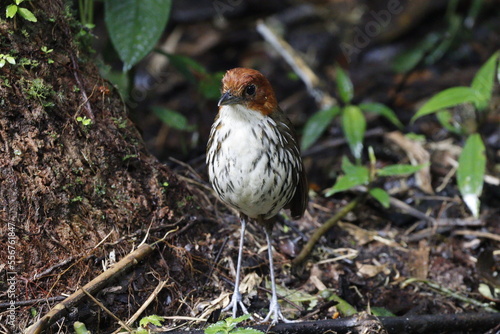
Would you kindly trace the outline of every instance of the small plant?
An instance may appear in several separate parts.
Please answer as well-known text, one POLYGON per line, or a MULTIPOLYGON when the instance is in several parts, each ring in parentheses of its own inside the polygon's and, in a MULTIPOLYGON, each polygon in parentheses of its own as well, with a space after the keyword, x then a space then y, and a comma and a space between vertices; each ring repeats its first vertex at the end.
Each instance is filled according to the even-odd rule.
POLYGON ((79 116, 75 119, 79 122, 84 126, 88 126, 92 124, 92 120, 86 117, 87 116, 80 117, 82 116, 79 116))
MULTIPOLYGON (((48 49, 46 46, 42 46, 40 50, 41 50, 41 51, 44 55, 45 56, 47 57, 49 54, 53 52, 53 49, 48 49)), ((50 64, 54 63, 54 60, 53 60, 49 58, 47 58, 47 63, 50 64)))
POLYGON ((5 67, 3 66, 7 63, 11 63, 9 64, 15 65, 16 63, 15 58, 9 55, 4 54, 0 54, 0 68, 5 67))
POLYGON ((32 80, 20 79, 23 84, 23 92, 26 93, 29 98, 38 100, 42 105, 44 107, 53 107, 54 105, 53 101, 48 101, 49 98, 53 96, 55 92, 54 92, 53 88, 50 84, 45 82, 42 78, 36 78, 32 80))
POLYGON ((389 165, 379 169, 375 167, 376 163, 376 159, 371 146, 369 149, 370 163, 370 167, 361 166, 352 164, 347 157, 344 156, 342 160, 342 170, 345 174, 338 178, 334 186, 327 191, 326 195, 327 197, 339 192, 351 189, 358 186, 368 186, 368 191, 369 195, 378 201, 383 207, 388 208, 390 205, 390 195, 384 190, 377 187, 369 187, 377 178, 391 176, 402 176, 412 174, 422 169, 425 165, 411 165, 401 164, 389 165))
POLYGON ((45 54, 48 54, 54 51, 52 50, 54 49, 49 49, 45 46, 43 46, 39 49, 45 54))
POLYGON ((413 117, 412 122, 425 115, 437 113, 437 118, 445 129, 455 133, 468 135, 462 152, 459 158, 459 165, 457 171, 457 182, 460 192, 465 203, 471 211, 474 217, 479 217, 480 202, 479 197, 481 195, 486 168, 486 162, 485 147, 480 135, 476 133, 480 120, 487 110, 492 97, 495 75, 500 73, 497 65, 500 52, 496 51, 478 71, 469 87, 462 86, 449 88, 435 95, 421 107, 413 117), (471 118, 466 122, 454 122, 454 116, 449 108, 465 105, 472 106, 475 110, 476 119, 471 118))
POLYGON ((403 126, 393 111, 385 105, 378 103, 364 103, 357 105, 352 104, 354 93, 352 81, 341 67, 337 65, 336 70, 336 82, 338 95, 344 106, 335 105, 329 108, 319 111, 308 120, 305 126, 301 144, 302 151, 309 148, 324 132, 336 116, 340 115, 341 119, 341 125, 351 151, 357 162, 360 162, 363 145, 363 140, 366 128, 366 121, 363 112, 372 112, 380 115, 386 118, 398 128, 402 128, 403 126))
POLYGON ((14 18, 14 17, 18 12, 21 17, 22 17, 27 20, 33 22, 37 22, 37 18, 35 16, 31 11, 26 8, 20 7, 18 6, 25 0, 14 0, 14 4, 11 4, 7 6, 6 11, 6 17, 9 18, 14 18))
POLYGON ((70 200, 72 203, 78 202, 82 202, 83 201, 83 197, 81 196, 77 196, 73 198, 70 200))
POLYGON ((127 126, 127 119, 125 118, 120 117, 118 118, 113 117, 112 119, 116 126, 120 129, 125 129, 127 126))
POLYGON ((237 318, 230 317, 226 319, 211 325, 204 330, 204 334, 263 334, 264 332, 255 329, 249 328, 235 328, 238 324, 250 318, 250 314, 247 314, 237 318))
POLYGON ((141 319, 139 322, 139 326, 135 332, 137 334, 147 334, 151 332, 146 328, 150 325, 150 324, 156 326, 160 327, 162 326, 162 322, 166 319, 163 317, 156 315, 151 315, 141 319))

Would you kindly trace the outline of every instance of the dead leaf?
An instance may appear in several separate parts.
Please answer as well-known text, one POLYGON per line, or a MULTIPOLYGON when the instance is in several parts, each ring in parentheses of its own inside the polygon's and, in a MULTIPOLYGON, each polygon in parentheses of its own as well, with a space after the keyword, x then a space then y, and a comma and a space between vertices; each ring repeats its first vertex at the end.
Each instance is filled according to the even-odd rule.
POLYGON ((385 137, 392 142, 397 145, 403 150, 404 150, 409 160, 411 161, 412 165, 429 164, 416 173, 416 182, 419 188, 423 191, 429 194, 434 194, 431 184, 430 165, 430 155, 428 151, 423 147, 421 143, 411 140, 406 137, 398 131, 387 133, 385 137))

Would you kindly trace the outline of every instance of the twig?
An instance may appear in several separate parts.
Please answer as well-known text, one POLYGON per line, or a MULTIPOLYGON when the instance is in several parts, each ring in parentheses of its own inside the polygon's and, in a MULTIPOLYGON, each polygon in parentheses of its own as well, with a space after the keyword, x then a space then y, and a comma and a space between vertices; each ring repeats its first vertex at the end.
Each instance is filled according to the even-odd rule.
POLYGON ((13 304, 9 302, 4 303, 0 303, 0 309, 8 308, 12 306, 13 305, 18 307, 32 305, 38 303, 47 303, 51 302, 64 300, 66 297, 62 296, 54 296, 56 297, 44 298, 35 299, 27 300, 23 300, 17 301, 13 304))
POLYGON ((81 291, 87 296, 97 305, 107 313, 118 322, 121 326, 126 328, 129 332, 132 332, 132 328, 131 328, 108 309, 99 301, 83 288, 81 288, 81 291))
POLYGON ((259 20, 257 24, 257 30, 267 42, 273 46, 277 52, 281 55, 294 71, 299 76, 306 86, 308 92, 316 101, 320 106, 322 110, 338 104, 337 101, 327 92, 321 88, 321 81, 305 62, 289 44, 272 30, 263 20, 259 20))
POLYGON ((356 207, 360 203, 366 198, 366 194, 361 194, 356 198, 345 206, 331 218, 327 221, 315 231, 308 241, 299 254, 292 262, 292 266, 298 266, 302 264, 306 259, 312 251, 315 245, 324 234, 335 225, 341 219, 356 207))
POLYGON ((433 225, 437 224, 436 223, 435 219, 416 209, 402 201, 396 198, 391 196, 390 199, 390 205, 400 210, 404 213, 412 216, 419 219, 430 223, 433 225))
POLYGON ((149 305, 157 296, 164 287, 166 285, 167 281, 161 281, 157 286, 155 289, 148 298, 135 313, 135 314, 124 323, 120 322, 121 327, 116 330, 113 334, 119 333, 124 326, 128 329, 127 325, 132 325, 144 311, 149 305))
POLYGON ((424 283, 435 291, 447 297, 451 297, 457 299, 461 301, 484 309, 489 312, 500 312, 496 309, 491 306, 491 305, 487 303, 483 303, 477 300, 467 297, 433 282, 425 279, 411 278, 402 283, 403 287, 409 284, 415 283, 424 283))
POLYGON ((79 67, 78 69, 78 64, 75 59, 73 54, 72 53, 70 57, 71 59, 74 71, 74 76, 77 83, 81 92, 83 101, 80 107, 86 104, 87 114, 92 121, 96 120, 95 119, 92 109, 89 102, 89 99, 85 91, 85 88, 81 82, 78 75, 79 67))
POLYGON ((455 235, 468 235, 485 238, 491 239, 500 242, 500 237, 499 235, 487 232, 478 231, 468 230, 459 230, 452 233, 455 235))

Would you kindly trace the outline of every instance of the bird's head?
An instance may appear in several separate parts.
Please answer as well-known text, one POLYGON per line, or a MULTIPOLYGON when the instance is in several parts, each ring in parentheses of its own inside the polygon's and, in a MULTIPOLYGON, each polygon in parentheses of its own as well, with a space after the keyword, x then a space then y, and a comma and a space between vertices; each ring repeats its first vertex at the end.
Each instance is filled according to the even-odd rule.
POLYGON ((274 92, 270 83, 266 77, 257 70, 245 68, 236 68, 228 70, 222 80, 222 95, 218 103, 219 107, 227 105, 242 105, 252 110, 259 112, 263 115, 268 115, 277 110, 278 106, 274 92))

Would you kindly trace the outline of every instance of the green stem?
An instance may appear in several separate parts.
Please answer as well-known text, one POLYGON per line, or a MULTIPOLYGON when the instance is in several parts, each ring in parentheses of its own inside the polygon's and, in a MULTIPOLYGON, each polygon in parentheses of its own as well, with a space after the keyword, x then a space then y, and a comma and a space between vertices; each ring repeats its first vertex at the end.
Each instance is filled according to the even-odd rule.
POLYGON ((364 193, 356 198, 350 202, 338 212, 315 231, 308 241, 299 254, 292 262, 292 266, 298 266, 302 264, 306 259, 312 251, 314 247, 321 237, 339 221, 365 199, 368 194, 364 193))

